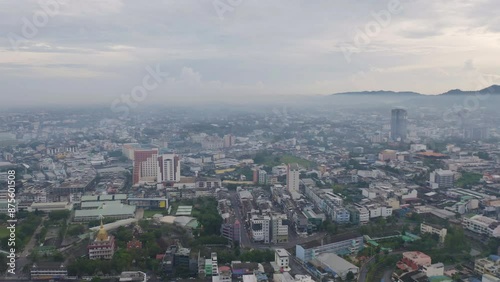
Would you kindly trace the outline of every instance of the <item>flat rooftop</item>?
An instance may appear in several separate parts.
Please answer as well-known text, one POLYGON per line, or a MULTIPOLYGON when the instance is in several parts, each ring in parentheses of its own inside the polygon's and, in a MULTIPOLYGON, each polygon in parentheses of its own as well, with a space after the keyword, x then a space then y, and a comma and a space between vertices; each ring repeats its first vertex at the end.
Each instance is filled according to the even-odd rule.
POLYGON ((308 249, 330 244, 344 241, 356 239, 361 237, 361 239, 363 238, 361 234, 356 232, 350 232, 352 233, 347 233, 336 235, 332 235, 326 236, 322 239, 316 240, 302 244, 298 244, 301 246, 305 249, 308 249))
POLYGON ((278 254, 278 256, 283 257, 287 257, 289 256, 288 252, 284 249, 280 249, 282 248, 278 249, 275 250, 276 254, 278 254))
POLYGON ((135 206, 125 205, 121 204, 123 205, 110 205, 99 209, 83 210, 76 210, 75 213, 75 218, 84 217, 97 217, 102 216, 105 218, 106 216, 125 215, 131 215, 135 213, 136 208, 135 206))

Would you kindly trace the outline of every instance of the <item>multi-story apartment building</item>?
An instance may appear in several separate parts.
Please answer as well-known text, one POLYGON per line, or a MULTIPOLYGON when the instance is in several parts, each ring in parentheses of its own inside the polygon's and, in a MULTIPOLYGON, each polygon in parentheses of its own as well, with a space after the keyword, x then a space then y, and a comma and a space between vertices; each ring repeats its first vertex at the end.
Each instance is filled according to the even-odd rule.
POLYGON ((324 239, 320 241, 313 241, 308 243, 300 244, 296 245, 296 255, 300 260, 304 262, 308 262, 317 256, 323 253, 334 253, 340 255, 355 254, 362 250, 364 245, 364 240, 362 235, 355 233, 351 233, 347 234, 344 234, 332 236, 329 236, 324 239))
POLYGON ((236 139, 236 137, 230 134, 226 134, 228 135, 224 135, 223 139, 224 141, 224 147, 227 148, 234 146, 236 139))
POLYGON ((486 235, 490 237, 500 237, 500 222, 492 218, 480 215, 475 215, 471 217, 464 217, 462 223, 463 227, 473 232, 486 235))
POLYGON ((212 252, 211 255, 212 274, 212 282, 220 282, 220 277, 218 265, 217 253, 216 252, 212 252))
POLYGON ((158 157, 158 169, 159 167, 158 176, 158 182, 179 182, 181 177, 180 170, 180 159, 178 155, 174 154, 163 154, 158 157))
POLYGON ((267 184, 267 180, 268 176, 267 172, 264 170, 259 170, 258 173, 258 184, 267 184))
POLYGON ((334 204, 338 206, 342 206, 343 204, 343 200, 340 196, 330 192, 326 192, 328 193, 325 193, 325 197, 329 200, 334 204))
POLYGON ((279 248, 275 250, 275 261, 274 261, 278 267, 285 269, 288 269, 289 265, 289 254, 285 249, 279 248))
POLYGON ((331 192, 327 192, 327 189, 322 189, 316 188, 312 186, 306 185, 305 188, 305 193, 308 198, 314 203, 316 207, 323 211, 332 221, 339 223, 348 223, 350 220, 350 214, 348 210, 343 207, 343 199, 339 196, 331 192))
POLYGON ((204 149, 208 149, 212 150, 216 149, 220 149, 224 148, 224 140, 217 136, 208 136, 201 141, 202 148, 204 149))
POLYGON ((68 152, 73 153, 78 152, 78 146, 74 145, 70 145, 68 146, 50 147, 46 149, 46 154, 49 155, 55 155, 61 153, 66 153, 68 152))
POLYGON ((368 210, 370 215, 370 219, 380 217, 387 217, 392 215, 392 207, 388 206, 385 206, 377 204, 370 204, 365 206, 367 210, 368 210))
POLYGON ((286 181, 287 189, 290 193, 294 192, 298 193, 299 191, 300 180, 299 177, 300 175, 299 168, 298 164, 294 163, 292 164, 288 164, 287 168, 286 181))
POLYGON ((227 239, 231 242, 240 242, 241 240, 241 223, 237 220, 233 221, 235 222, 227 222, 222 224, 221 227, 221 236, 227 239))
POLYGON ((430 179, 431 187, 436 188, 449 188, 453 187, 455 177, 455 173, 454 172, 450 170, 446 170, 438 169, 431 173, 430 174, 430 179))
POLYGON ((269 216, 257 215, 252 215, 250 222, 251 232, 252 238, 254 242, 258 242, 269 243, 270 241, 270 227, 271 219, 269 216))
POLYGON ((341 224, 349 223, 350 221, 350 212, 345 208, 341 206, 334 206, 331 210, 330 217, 331 215, 332 221, 341 224))
POLYGON ((497 256, 491 256, 489 257, 476 259, 474 265, 474 272, 480 275, 491 274, 489 275, 498 276, 500 275, 500 258, 497 256))
POLYGON ((349 206, 348 209, 350 213, 350 221, 355 224, 365 224, 369 222, 370 218, 370 213, 366 207, 356 204, 349 206))
POLYGON ((393 150, 385 150, 381 152, 380 152, 378 157, 380 161, 389 161, 396 160, 397 158, 397 151, 393 150))
POLYGON ((272 214, 271 217, 271 242, 276 243, 283 243, 288 242, 289 222, 286 215, 284 214, 272 214))

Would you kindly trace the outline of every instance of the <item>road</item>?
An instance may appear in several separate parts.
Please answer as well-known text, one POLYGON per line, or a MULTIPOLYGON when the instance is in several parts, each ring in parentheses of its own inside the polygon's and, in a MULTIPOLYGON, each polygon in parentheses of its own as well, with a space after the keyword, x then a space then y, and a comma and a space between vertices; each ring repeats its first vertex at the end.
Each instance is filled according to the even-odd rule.
POLYGON ((33 235, 28 243, 24 248, 23 252, 20 255, 19 253, 19 257, 16 261, 16 274, 21 274, 23 269, 29 262, 28 256, 35 247, 36 242, 37 240, 36 238, 40 231, 43 227, 43 222, 46 220, 47 216, 43 217, 41 222, 40 224, 35 231, 33 235))
POLYGON ((368 273, 368 269, 369 265, 373 262, 375 257, 373 255, 371 258, 362 265, 360 269, 358 278, 358 282, 364 282, 366 281, 366 277, 368 273))
POLYGON ((298 258, 294 256, 290 256, 289 265, 291 269, 291 274, 309 274, 311 277, 316 278, 313 272, 312 274, 302 263, 298 258))
POLYGON ((30 251, 34 249, 36 242, 36 236, 40 231, 43 227, 43 223, 46 219, 46 217, 43 217, 41 222, 39 226, 38 226, 30 240, 22 252, 17 254, 19 256, 16 260, 16 264, 15 277, 10 274, 6 273, 4 276, 0 276, 0 281, 15 280, 21 280, 26 281, 26 275, 22 272, 24 267, 29 263, 28 255, 30 254, 30 251))
POLYGON ((392 274, 394 271, 394 269, 389 269, 385 271, 382 279, 383 281, 384 282, 391 282, 392 280, 392 274))
POLYGON ((229 192, 232 207, 234 211, 236 217, 240 222, 240 232, 241 236, 240 245, 241 248, 247 247, 251 247, 252 243, 249 238, 249 236, 245 227, 245 222, 244 217, 240 208, 238 196, 237 192, 233 191, 229 192))
MULTIPOLYGON (((366 277, 368 273, 368 268, 370 264, 374 262, 374 260, 375 256, 373 256, 361 266, 358 278, 358 282, 364 282, 366 281, 366 277)), ((389 280, 386 280, 385 278, 388 270, 387 269, 385 273, 384 271, 384 282, 390 282, 391 280, 390 278, 393 271, 391 269, 391 273, 387 275, 389 275, 389 280)), ((395 251, 388 254, 391 255, 401 254, 405 251, 395 251)))

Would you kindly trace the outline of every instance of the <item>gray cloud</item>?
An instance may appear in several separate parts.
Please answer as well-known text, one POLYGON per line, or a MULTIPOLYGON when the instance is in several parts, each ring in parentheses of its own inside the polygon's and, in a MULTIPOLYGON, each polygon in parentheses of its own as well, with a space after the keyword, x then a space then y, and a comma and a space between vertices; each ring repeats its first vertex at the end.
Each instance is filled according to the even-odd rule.
POLYGON ((213 5, 213 0, 188 1, 160 0, 143 1, 121 0, 60 0, 59 10, 33 37, 19 42, 18 51, 13 50, 8 35, 14 33, 22 37, 23 18, 31 21, 35 12, 42 10, 37 1, 0 1, 0 84, 3 88, 0 97, 15 97, 11 102, 31 101, 35 103, 52 100, 62 102, 109 102, 141 81, 146 66, 160 65, 172 77, 147 98, 151 101, 165 101, 190 97, 203 97, 207 99, 220 99, 231 96, 286 94, 325 94, 353 90, 391 89, 438 93, 453 88, 469 89, 477 82, 466 72, 471 66, 481 72, 496 73, 500 60, 496 54, 500 44, 498 17, 494 14, 500 6, 496 1, 463 1, 459 0, 427 1, 401 0, 403 12, 391 16, 390 24, 353 53, 350 62, 345 60, 341 45, 349 43, 374 20, 373 15, 387 8, 389 1, 308 1, 302 0, 244 1, 220 19, 213 5), (464 63, 464 58, 470 58, 470 63, 464 63), (426 83, 414 83, 417 79, 426 83))

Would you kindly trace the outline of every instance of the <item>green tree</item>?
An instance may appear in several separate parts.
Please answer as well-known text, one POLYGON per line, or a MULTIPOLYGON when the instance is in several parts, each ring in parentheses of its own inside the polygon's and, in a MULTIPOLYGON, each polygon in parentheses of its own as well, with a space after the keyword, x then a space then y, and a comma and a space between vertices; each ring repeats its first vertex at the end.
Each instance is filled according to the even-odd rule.
POLYGON ((65 259, 62 253, 60 252, 55 252, 52 257, 53 257, 53 260, 57 262, 63 262, 65 259))
POLYGON ((4 273, 6 272, 8 268, 7 264, 8 260, 7 260, 6 256, 5 256, 2 254, 0 254, 0 273, 4 273))
POLYGON ((446 249, 451 252, 460 252, 466 250, 467 250, 468 246, 466 239, 465 241, 465 236, 464 232, 462 228, 449 228, 448 231, 444 244, 445 248, 446 249))
POLYGON ((85 226, 80 224, 76 225, 72 225, 68 228, 67 233, 67 234, 71 236, 76 236, 85 233, 85 226))
POLYGON ((478 184, 482 178, 482 175, 477 173, 463 172, 462 175, 462 177, 457 180, 456 185, 457 186, 463 188, 469 188, 474 185, 478 184))
POLYGON ((485 152, 481 151, 477 153, 477 155, 480 159, 487 160, 491 160, 491 158, 487 152, 485 152))
POLYGON ((69 217, 70 213, 70 211, 66 210, 62 210, 58 211, 51 211, 49 214, 49 219, 52 221, 65 220, 69 217))
POLYGON ((350 271, 349 271, 346 276, 346 280, 349 281, 353 281, 355 277, 354 273, 350 271))

